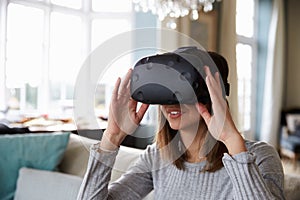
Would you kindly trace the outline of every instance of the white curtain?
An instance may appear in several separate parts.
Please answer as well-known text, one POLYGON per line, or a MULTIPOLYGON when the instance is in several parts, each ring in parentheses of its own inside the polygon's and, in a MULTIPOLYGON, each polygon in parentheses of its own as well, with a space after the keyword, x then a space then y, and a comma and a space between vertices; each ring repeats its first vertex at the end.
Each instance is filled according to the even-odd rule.
POLYGON ((220 54, 224 56, 228 62, 229 68, 229 76, 228 80, 230 84, 230 95, 228 99, 231 113, 234 121, 238 128, 240 128, 238 118, 238 102, 237 85, 237 81, 236 58, 236 34, 235 30, 236 22, 236 0, 230 0, 222 3, 221 10, 221 15, 220 19, 221 19, 220 29, 219 34, 220 32, 220 42, 219 46, 220 54))
POLYGON ((263 101, 262 120, 260 134, 260 140, 267 142, 277 148, 278 142, 278 133, 280 121, 280 114, 282 107, 283 82, 283 78, 285 63, 285 34, 284 13, 284 9, 283 0, 273 0, 273 6, 272 15, 269 32, 268 51, 265 78, 264 92, 263 101))

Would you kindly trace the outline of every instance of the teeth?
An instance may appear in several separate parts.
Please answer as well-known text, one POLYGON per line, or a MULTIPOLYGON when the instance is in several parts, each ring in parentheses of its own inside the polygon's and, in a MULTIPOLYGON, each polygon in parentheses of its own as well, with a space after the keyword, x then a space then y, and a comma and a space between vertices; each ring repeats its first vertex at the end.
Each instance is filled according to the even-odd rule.
POLYGON ((171 111, 170 113, 173 115, 179 114, 181 112, 175 111, 171 111))

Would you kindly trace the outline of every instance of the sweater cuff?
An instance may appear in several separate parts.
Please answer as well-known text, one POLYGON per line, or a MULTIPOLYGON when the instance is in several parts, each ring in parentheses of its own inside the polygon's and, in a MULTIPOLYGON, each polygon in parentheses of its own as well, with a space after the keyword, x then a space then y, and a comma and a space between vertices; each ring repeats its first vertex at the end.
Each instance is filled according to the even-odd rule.
POLYGON ((222 157, 223 162, 236 162, 242 164, 254 163, 256 158, 256 157, 253 153, 246 151, 248 152, 242 152, 233 156, 231 156, 227 153, 224 153, 223 159, 222 157))
POLYGON ((102 150, 100 147, 99 143, 98 143, 96 144, 91 145, 90 150, 90 157, 92 157, 94 161, 95 160, 102 163, 103 164, 107 165, 105 166, 113 167, 113 166, 115 162, 116 157, 118 153, 119 149, 118 149, 115 151, 110 151, 102 150))

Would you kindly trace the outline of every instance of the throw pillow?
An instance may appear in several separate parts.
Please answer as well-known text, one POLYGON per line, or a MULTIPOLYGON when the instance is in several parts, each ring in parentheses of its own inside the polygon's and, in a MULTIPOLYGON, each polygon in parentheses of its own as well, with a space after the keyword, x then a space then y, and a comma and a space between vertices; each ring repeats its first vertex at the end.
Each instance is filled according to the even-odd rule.
POLYGON ((44 170, 55 170, 62 158, 68 143, 70 133, 35 133, 33 134, 27 134, 5 135, 0 136, 0 183, 1 187, 0 194, 0 199, 5 200, 9 200, 13 199, 15 191, 18 174, 20 168, 25 167, 34 168, 44 170))
POLYGON ((19 172, 19 177, 17 183, 17 187, 14 200, 71 200, 75 200, 79 191, 82 180, 80 177, 63 173, 50 171, 41 170, 26 168, 21 168, 19 172))

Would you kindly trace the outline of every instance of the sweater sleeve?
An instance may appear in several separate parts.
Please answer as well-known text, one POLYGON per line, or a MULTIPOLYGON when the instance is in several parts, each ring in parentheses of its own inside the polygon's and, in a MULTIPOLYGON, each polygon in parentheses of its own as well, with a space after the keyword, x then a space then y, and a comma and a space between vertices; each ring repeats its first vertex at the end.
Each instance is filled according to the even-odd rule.
POLYGON ((253 145, 249 148, 247 152, 240 153, 231 157, 229 154, 224 154, 223 159, 223 163, 226 170, 229 175, 233 185, 235 194, 234 195, 235 199, 259 199, 264 200, 279 199, 277 200, 285 199, 283 189, 284 177, 282 165, 278 154, 276 150, 271 146, 267 144, 262 142, 258 142, 253 145))
POLYGON ((143 161, 143 156, 140 156, 137 162, 132 168, 136 168, 130 170, 118 180, 114 182, 109 185, 112 170, 118 151, 114 152, 103 152, 99 153, 96 145, 93 145, 91 148, 87 170, 80 188, 77 200, 84 200, 99 199, 103 200, 108 199, 141 199, 149 193, 153 188, 152 180, 150 170, 147 169, 147 165, 143 161), (140 171, 142 173, 137 173, 140 171))

